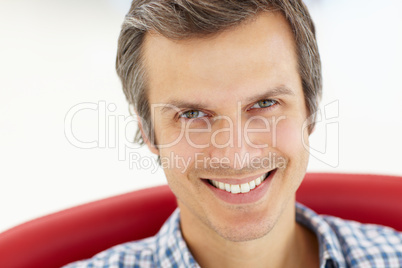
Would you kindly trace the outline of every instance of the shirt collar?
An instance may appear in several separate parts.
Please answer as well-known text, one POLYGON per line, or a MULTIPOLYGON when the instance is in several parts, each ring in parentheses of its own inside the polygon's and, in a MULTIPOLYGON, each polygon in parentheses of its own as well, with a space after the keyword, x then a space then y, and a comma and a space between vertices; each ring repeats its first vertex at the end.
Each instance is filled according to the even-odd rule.
POLYGON ((320 267, 337 267, 342 268, 346 267, 346 262, 342 252, 340 244, 336 234, 327 222, 319 215, 310 209, 299 203, 296 203, 296 221, 309 229, 315 233, 319 242, 320 263, 320 267))
MULTIPOLYGON (((156 237, 158 262, 160 267, 165 267, 173 262, 179 264, 178 267, 189 267, 198 268, 200 267, 195 260, 188 248, 187 245, 182 236, 180 225, 180 210, 177 208, 162 227, 156 237)), ((342 268, 346 267, 346 263, 342 253, 340 244, 335 233, 326 221, 316 213, 310 209, 299 203, 296 203, 296 221, 313 231, 316 235, 319 241, 320 267, 333 267, 342 268)))
POLYGON ((171 267, 173 263, 178 265, 174 267, 179 267, 188 268, 186 267, 198 268, 200 267, 195 260, 188 248, 187 245, 182 236, 180 225, 180 213, 178 207, 172 214, 162 227, 156 237, 157 249, 158 267, 171 267))

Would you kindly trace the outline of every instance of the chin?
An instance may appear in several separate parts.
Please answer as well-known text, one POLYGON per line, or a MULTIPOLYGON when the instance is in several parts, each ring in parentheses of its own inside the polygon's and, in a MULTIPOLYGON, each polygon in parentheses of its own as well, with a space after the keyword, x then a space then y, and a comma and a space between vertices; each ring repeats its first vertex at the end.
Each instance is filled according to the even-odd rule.
POLYGON ((226 227, 219 228, 215 227, 213 228, 218 235, 224 239, 233 242, 244 242, 259 239, 269 234, 271 230, 275 227, 273 222, 259 222, 256 226, 256 224, 244 226, 226 227))
POLYGON ((226 240, 234 242, 241 242, 253 240, 261 238, 267 235, 274 227, 278 217, 265 215, 265 217, 261 217, 261 213, 259 217, 252 217, 251 215, 240 217, 242 218, 236 217, 230 220, 215 222, 216 223, 210 222, 210 227, 221 237, 226 240))

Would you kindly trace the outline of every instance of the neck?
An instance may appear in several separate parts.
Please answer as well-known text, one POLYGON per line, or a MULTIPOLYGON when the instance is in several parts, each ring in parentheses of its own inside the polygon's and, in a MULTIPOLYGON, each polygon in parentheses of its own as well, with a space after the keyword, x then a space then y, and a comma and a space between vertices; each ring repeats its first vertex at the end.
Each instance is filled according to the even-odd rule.
POLYGON ((181 211, 181 223, 183 236, 186 241, 188 246, 194 257, 201 267, 228 267, 232 268, 245 267, 318 267, 318 245, 317 240, 314 234, 305 228, 297 224, 295 220, 295 209, 294 202, 290 201, 278 221, 268 234, 260 238, 248 241, 236 242, 226 240, 198 220, 190 211, 186 211, 186 207, 179 204, 181 211))

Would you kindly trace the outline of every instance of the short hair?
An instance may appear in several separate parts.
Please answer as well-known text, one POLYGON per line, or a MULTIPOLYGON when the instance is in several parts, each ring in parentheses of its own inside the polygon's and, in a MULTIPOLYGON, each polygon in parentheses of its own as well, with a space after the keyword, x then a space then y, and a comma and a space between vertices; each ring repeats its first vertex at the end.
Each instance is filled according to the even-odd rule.
MULTIPOLYGON (((281 12, 285 17, 290 25, 293 32, 298 60, 298 71, 301 78, 304 96, 310 120, 309 133, 313 130, 315 123, 314 117, 322 92, 322 86, 321 63, 315 33, 315 27, 307 8, 301 0, 176 0, 134 0, 129 11, 124 20, 118 41, 118 46, 116 62, 116 70, 121 80, 125 96, 140 118, 145 134, 148 138, 153 137, 153 129, 147 91, 146 73, 143 60, 142 50, 145 34, 151 30, 167 38, 179 40, 215 34, 236 26, 247 20, 252 18, 262 11, 281 12)), ((144 145, 144 141, 138 129, 134 141, 144 145)))

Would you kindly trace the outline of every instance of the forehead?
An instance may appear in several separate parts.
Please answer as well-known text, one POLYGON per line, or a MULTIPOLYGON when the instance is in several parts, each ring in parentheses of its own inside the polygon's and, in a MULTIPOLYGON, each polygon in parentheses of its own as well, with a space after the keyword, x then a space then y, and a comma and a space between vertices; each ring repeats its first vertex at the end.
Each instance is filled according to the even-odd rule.
POLYGON ((155 33, 148 33, 144 41, 143 52, 147 77, 148 97, 151 103, 166 101, 174 97, 188 98, 209 99, 214 95, 216 100, 228 100, 228 97, 239 98, 246 98, 250 92, 258 89, 265 90, 270 87, 276 87, 285 86, 289 88, 296 88, 300 85, 294 41, 292 31, 288 23, 281 13, 263 12, 251 20, 236 27, 211 36, 193 38, 182 40, 172 40, 155 33))

